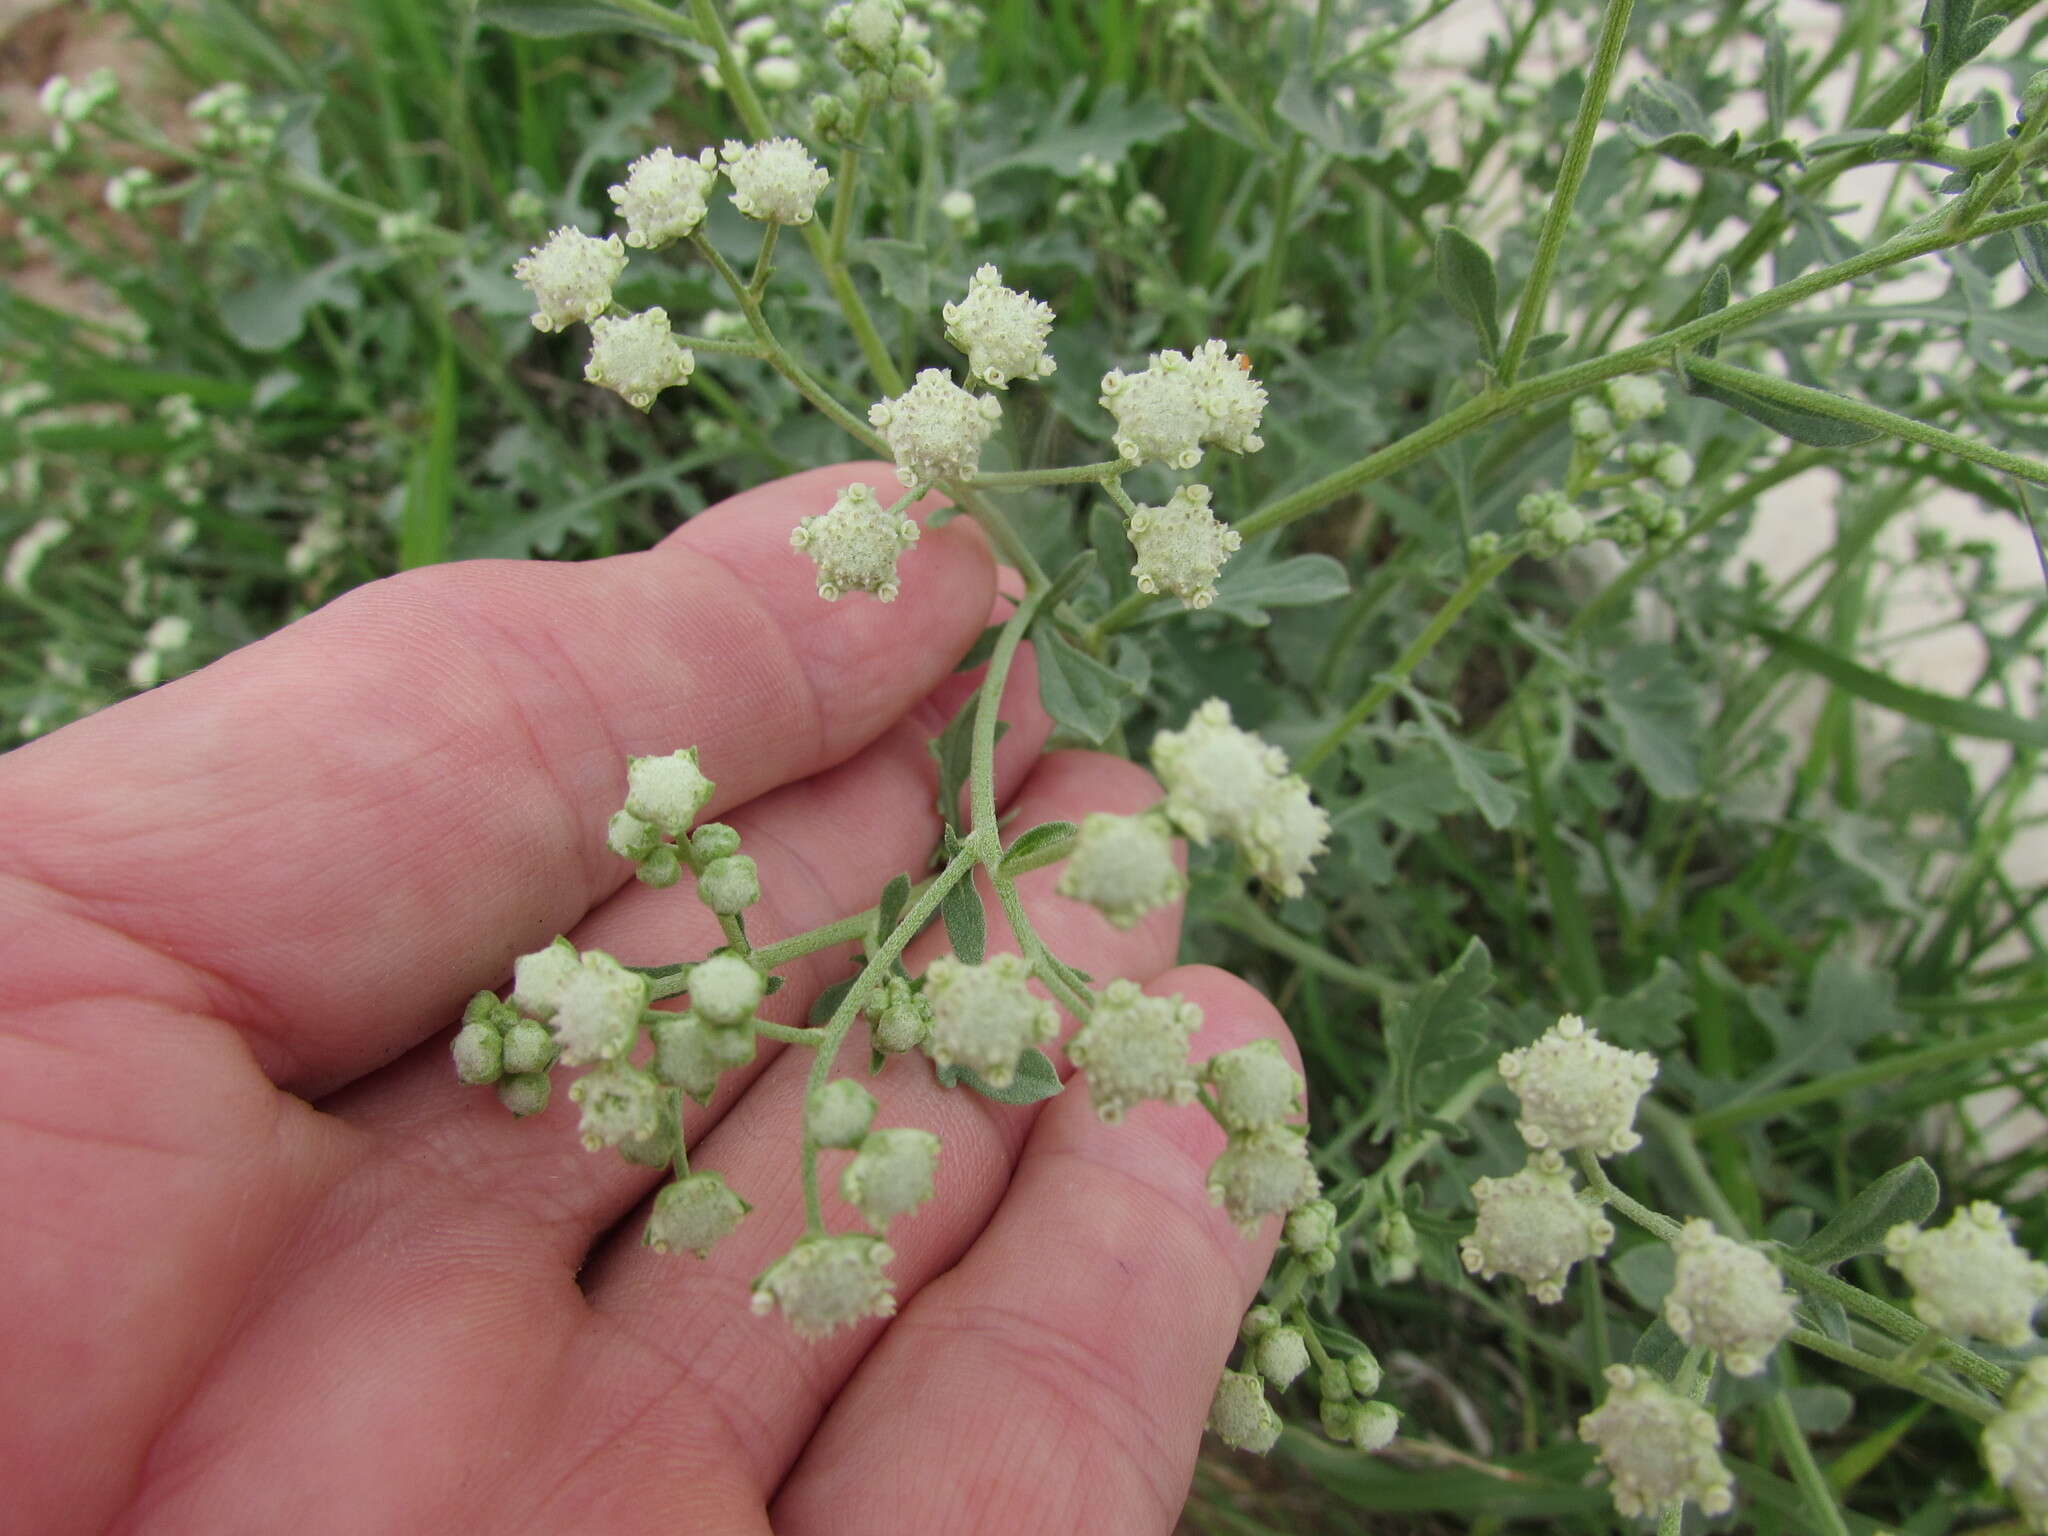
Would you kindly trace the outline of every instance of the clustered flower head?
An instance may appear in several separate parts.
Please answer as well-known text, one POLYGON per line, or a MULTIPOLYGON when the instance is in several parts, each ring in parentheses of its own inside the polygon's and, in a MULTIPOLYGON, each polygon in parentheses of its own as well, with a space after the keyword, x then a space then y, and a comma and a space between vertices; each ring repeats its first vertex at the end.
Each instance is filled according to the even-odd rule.
POLYGON ((1794 1326, 1794 1302, 1777 1269, 1763 1253, 1716 1232, 1711 1222, 1696 1218, 1687 1220, 1673 1244, 1676 1254, 1675 1277, 1664 1303, 1664 1318, 1681 1341, 1715 1351, 1732 1374, 1749 1377, 1761 1373, 1768 1355, 1794 1326))
MULTIPOLYGON (((501 1002, 492 992, 482 990, 471 998, 451 1047, 459 1081, 472 1086, 496 1085, 500 1101, 518 1117, 539 1112, 545 1108, 551 1093, 550 1069, 560 1055, 554 1034, 542 1023, 523 1016, 511 1002, 501 1002)), ((567 950, 569 966, 575 964, 574 950, 563 939, 556 944, 567 950)), ((553 945, 541 954, 561 954, 553 945)))
POLYGON ((1029 965, 1015 954, 999 954, 978 965, 968 965, 950 956, 934 960, 925 973, 924 996, 932 1014, 925 1048, 939 1067, 957 1066, 974 1072, 992 1087, 1001 1088, 1013 1082, 1017 1063, 1025 1050, 1056 1038, 1059 1014, 1052 1004, 1034 996, 1028 989, 1029 965))
POLYGON ((926 98, 935 88, 941 70, 922 40, 929 32, 922 22, 907 15, 901 0, 850 0, 827 13, 823 26, 825 36, 833 41, 835 58, 852 76, 857 95, 873 103, 888 99, 906 103, 926 98))
POLYGON ((2034 1532, 2048 1531, 2048 1357, 2030 1360, 2011 1388, 2003 1411, 1983 1429, 1982 1456, 1992 1480, 2008 1492, 2034 1532))
POLYGON ((583 375, 587 382, 613 390, 634 407, 647 412, 662 389, 685 384, 695 370, 695 355, 675 337, 665 310, 655 307, 627 317, 598 316, 591 321, 592 350, 583 375))
POLYGON ((1232 1448, 1263 1455, 1276 1443, 1283 1426, 1277 1412, 1266 1399, 1263 1381, 1254 1373, 1226 1370, 1219 1383, 1208 1418, 1208 1427, 1232 1448))
POLYGON ((1185 880, 1174 862, 1171 830, 1161 815, 1151 812, 1129 817, 1097 812, 1085 816, 1056 888, 1061 895, 1087 903, 1120 929, 1129 929, 1151 911, 1177 900, 1185 888, 1185 880))
POLYGON ((717 153, 706 147, 696 158, 681 157, 665 145, 632 162, 623 183, 611 186, 607 193, 628 226, 624 243, 635 248, 656 249, 696 232, 708 214, 707 198, 718 173, 717 153))
POLYGON ((622 1061, 609 1060, 579 1078, 570 1089, 570 1098, 583 1108, 579 1134, 587 1150, 596 1151, 604 1147, 658 1136, 662 1128, 663 1085, 650 1073, 622 1061))
POLYGON ((1267 1215, 1286 1215, 1318 1197, 1321 1183, 1307 1155, 1305 1130, 1287 1122, 1302 1111, 1302 1081, 1273 1040, 1260 1040, 1213 1057, 1202 1066, 1201 1079, 1210 1090, 1217 1117, 1228 1133, 1225 1148, 1209 1171, 1207 1193, 1249 1237, 1267 1215))
POLYGON ((1665 409, 1666 399, 1663 385, 1656 379, 1638 375, 1627 375, 1610 380, 1605 389, 1615 422, 1625 427, 1661 415, 1665 409))
POLYGON ((881 1239, 863 1234, 804 1236, 755 1281, 751 1310, 762 1316, 779 1307, 800 1337, 818 1338, 870 1316, 884 1319, 895 1314, 895 1300, 886 1267, 895 1254, 881 1239))
POLYGON ((1546 1304, 1560 1301, 1571 1270, 1578 1261, 1600 1257, 1613 1240, 1614 1230, 1597 1199, 1576 1189, 1571 1172, 1534 1159, 1508 1178, 1479 1178, 1471 1188, 1479 1217, 1474 1231, 1459 1244, 1463 1267, 1489 1281, 1502 1272, 1520 1280, 1535 1300, 1546 1304))
POLYGON ((1592 535, 1592 527, 1585 515, 1563 492, 1553 491, 1530 492, 1521 499, 1517 508, 1517 522, 1527 533, 1530 552, 1538 558, 1552 558, 1566 550, 1585 543, 1592 535))
POLYGON ((519 958, 515 965, 515 988, 511 1001, 515 1008, 553 1026, 563 1062, 571 1066, 618 1058, 631 1048, 650 995, 646 977, 621 965, 609 955, 592 949, 579 955, 566 939, 558 938, 548 948, 519 958))
POLYGON ((1306 780, 1289 772, 1285 754, 1255 735, 1235 727, 1228 704, 1214 698, 1201 705, 1181 732, 1161 732, 1152 743, 1152 763, 1167 791, 1163 811, 1190 839, 1205 844, 1216 835, 1232 839, 1243 849, 1254 872, 1282 895, 1299 896, 1304 890, 1303 878, 1328 843, 1328 815, 1313 803, 1306 780))
POLYGON ((1216 595, 1216 581, 1227 558, 1242 546, 1242 536, 1213 516, 1210 488, 1199 483, 1178 487, 1163 506, 1139 505, 1127 528, 1137 559, 1132 571, 1140 591, 1150 594, 1167 593, 1179 597, 1187 608, 1197 610, 1208 607, 1216 595))
POLYGON ((791 545, 809 555, 816 566, 819 596, 831 601, 850 591, 866 591, 884 602, 893 601, 900 589, 897 571, 898 557, 918 540, 919 525, 893 507, 884 507, 871 488, 858 482, 842 489, 827 513, 803 518, 791 533, 791 545))
POLYGON ((698 750, 694 747, 663 756, 630 757, 628 761, 628 794, 624 809, 670 838, 684 835, 715 792, 715 784, 704 775, 698 765, 698 750))
POLYGON ((1002 411, 993 396, 976 395, 960 387, 941 369, 924 369, 901 395, 873 404, 868 418, 881 432, 897 462, 899 479, 911 489, 922 492, 940 480, 971 475, 1002 411))
POLYGON ((968 355, 968 373, 977 381, 1002 390, 1013 380, 1044 378, 1055 372, 1056 363, 1044 350, 1055 314, 1049 305, 1002 284, 1000 271, 993 265, 982 265, 973 275, 965 298, 941 306, 948 342, 968 355))
POLYGON ((1978 1201, 1957 1210, 1944 1228, 1926 1230, 1909 1223, 1893 1226, 1885 1236, 1887 1262, 1904 1276, 1913 1292, 1913 1309, 1930 1327, 1955 1336, 1975 1335, 2007 1348, 2018 1348, 2033 1339, 2033 1316, 2048 1292, 2048 1266, 2031 1258, 2013 1239, 2010 1220, 1994 1202, 1978 1201))
POLYGON ((1336 1207, 1332 1202, 1318 1197, 1297 1207, 1288 1214, 1283 1224, 1282 1238, 1289 1252, 1301 1261, 1310 1274, 1318 1276, 1327 1274, 1335 1268, 1339 1245, 1336 1207))
POLYGON ((542 332, 560 331, 577 322, 589 323, 605 313, 612 300, 612 287, 627 262, 619 236, 591 237, 568 225, 557 229, 548 240, 514 265, 514 276, 532 290, 537 307, 531 323, 542 332))
POLYGON ((1102 378, 1100 402, 1117 421, 1114 443, 1119 454, 1133 465, 1156 462, 1187 470, 1200 463, 1203 445, 1215 445, 1240 454, 1258 451, 1264 444, 1257 432, 1268 396, 1252 373, 1247 355, 1231 355, 1225 342, 1212 339, 1196 349, 1192 357, 1171 348, 1151 355, 1146 370, 1131 374, 1113 369, 1102 378))
POLYGON ((667 1185, 657 1194, 653 1210, 643 1232, 643 1243, 660 1254, 683 1249, 705 1259, 715 1244, 731 1233, 752 1207, 729 1188, 722 1174, 715 1171, 696 1171, 667 1185))
POLYGON ((1099 994, 1092 1016, 1067 1044, 1067 1057, 1087 1075, 1091 1100, 1100 1118, 1114 1124, 1134 1105, 1150 1098, 1181 1105, 1193 1103, 1196 1093, 1195 1072, 1188 1058, 1189 1041, 1202 1020, 1200 1008, 1177 997, 1149 997, 1134 981, 1116 980, 1099 994))
POLYGON ((1288 1121, 1304 1113, 1305 1084, 1274 1040, 1262 1039, 1211 1058, 1204 1064, 1202 1076, 1214 1098, 1220 1123, 1230 1132, 1247 1131, 1288 1121))
POLYGON ((1732 1477, 1718 1455, 1721 1434, 1711 1414, 1673 1393, 1651 1374, 1617 1364, 1604 1373, 1611 1390, 1599 1409, 1579 1420, 1579 1434, 1595 1447, 1612 1480, 1611 1493, 1617 1508, 1624 1516, 1655 1516, 1680 1499, 1693 1499, 1708 1516, 1726 1513, 1733 1505, 1732 1477))
POLYGON ((817 198, 831 179, 828 172, 813 161, 800 142, 791 138, 775 138, 748 145, 729 140, 720 150, 720 158, 734 190, 730 201, 747 217, 780 224, 802 225, 813 219, 817 198))
POLYGON ((1503 1054, 1498 1061, 1499 1074, 1522 1103, 1518 1127, 1526 1144, 1539 1151, 1564 1152, 1586 1148, 1599 1157, 1627 1152, 1641 1143, 1633 1125, 1638 1105, 1658 1072, 1654 1056, 1625 1050, 1601 1040, 1578 1016, 1567 1014, 1532 1045, 1503 1054))
POLYGON ((939 1138, 928 1131, 912 1127, 891 1127, 868 1132, 860 1139, 858 1151, 841 1175, 840 1194, 875 1230, 885 1233, 891 1221, 915 1210, 934 1194, 936 1165, 941 1148, 939 1138))

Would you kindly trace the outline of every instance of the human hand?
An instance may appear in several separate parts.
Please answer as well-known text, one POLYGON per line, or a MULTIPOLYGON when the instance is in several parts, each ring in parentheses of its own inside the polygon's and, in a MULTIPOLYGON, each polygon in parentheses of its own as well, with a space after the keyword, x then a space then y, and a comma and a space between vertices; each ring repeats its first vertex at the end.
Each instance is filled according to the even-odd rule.
MULTIPOLYGON (((787 532, 850 477, 838 466, 734 497, 650 552, 576 565, 476 562, 379 581, 194 676, 108 710, 0 759, 0 1200, 7 1258, 0 1268, 0 1528, 25 1531, 699 1530, 709 1532, 1164 1532, 1175 1524, 1218 1373, 1270 1255, 1205 1202, 1204 1173, 1223 1141, 1210 1117, 1150 1104, 1105 1127, 1078 1090, 1022 1110, 938 1087, 924 1062, 900 1060, 871 1081, 883 1124, 926 1126, 944 1139, 936 1199, 889 1230, 899 1314, 808 1343, 747 1309, 752 1280, 802 1228, 796 1138, 808 1053, 762 1055, 684 1119, 693 1165, 720 1169, 755 1209, 707 1260, 650 1253, 638 1239, 657 1171, 582 1151, 564 1093, 530 1124, 455 1081, 446 1042, 464 1000, 558 932, 640 964, 706 953, 721 935, 689 891, 644 889, 602 844, 628 755, 696 745, 720 791, 707 813, 742 830, 767 894, 749 916, 758 943, 865 908, 895 871, 921 872, 939 834, 926 744, 973 686, 950 672, 996 604, 994 565, 964 520, 925 536, 897 603, 821 602, 787 532)), ((1034 923, 1067 961, 1203 1007, 1197 1058, 1285 1030, 1253 988, 1210 967, 1175 967, 1177 908, 1123 932, 1053 891, 1049 869, 1019 881, 1034 923)), ((1025 663, 1004 702, 998 790, 1017 827, 1151 804, 1157 792, 1141 769, 1095 753, 1040 754, 1049 729, 1025 663)), ((844 946, 796 961, 762 1016, 800 1023, 819 989, 846 974, 844 946)))

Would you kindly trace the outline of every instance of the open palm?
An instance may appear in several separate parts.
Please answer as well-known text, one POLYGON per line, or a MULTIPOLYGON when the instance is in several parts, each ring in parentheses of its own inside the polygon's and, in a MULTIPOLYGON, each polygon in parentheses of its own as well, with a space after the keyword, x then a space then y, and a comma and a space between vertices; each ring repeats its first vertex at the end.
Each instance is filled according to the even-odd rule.
MULTIPOLYGON (((930 532, 907 563, 901 601, 821 603, 787 531, 851 478, 887 486, 886 465, 797 475, 714 508, 654 551, 574 566, 490 562, 443 567, 378 582, 203 671, 0 758, 0 1527, 16 1530, 766 1532, 1164 1532, 1175 1523, 1216 1376, 1271 1247, 1242 1240, 1202 1194, 1221 1134, 1205 1115, 1150 1104, 1105 1128, 1078 1090, 1025 1110, 938 1088, 921 1058, 897 1059, 873 1082, 883 1125, 925 1125, 944 1139, 935 1201, 890 1229, 900 1313, 809 1344, 747 1308, 752 1279, 802 1227, 796 1141, 807 1056, 762 1055, 684 1121, 694 1166, 720 1169, 755 1210, 709 1260, 654 1255, 638 1234, 658 1172, 582 1151, 565 1096, 531 1122, 454 1081, 446 1040, 464 999, 558 932, 637 964, 702 956, 721 938, 689 890, 649 891, 602 844, 628 755, 696 745, 720 790, 708 813, 742 831, 767 893, 749 920, 758 943, 867 907, 895 871, 921 872, 938 834, 926 743, 972 686, 950 672, 996 606, 995 568, 971 526, 930 532)), ((1053 892, 1051 870, 1021 882, 1035 922, 1061 957, 1097 976, 1130 976, 1203 1006, 1199 1057, 1284 1030, 1266 1001, 1220 971, 1173 966, 1177 912, 1122 932, 1053 892)), ((997 777, 1015 827, 1151 803, 1151 780, 1120 759, 1040 750, 1048 732, 1024 665, 1006 701, 997 777)), ((762 1015, 800 1023, 819 989, 848 973, 844 947, 798 961, 762 1015)))

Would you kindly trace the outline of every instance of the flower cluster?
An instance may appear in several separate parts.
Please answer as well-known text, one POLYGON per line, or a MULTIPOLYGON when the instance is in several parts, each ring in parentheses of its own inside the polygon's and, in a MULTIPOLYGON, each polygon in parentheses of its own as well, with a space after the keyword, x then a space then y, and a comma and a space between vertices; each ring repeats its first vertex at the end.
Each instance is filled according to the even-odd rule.
POLYGON ((718 175, 717 154, 707 147, 694 158, 678 156, 671 147, 663 146, 632 162, 623 183, 611 186, 607 193, 626 223, 625 245, 653 250, 695 233, 708 214, 708 195, 718 175))
POLYGON ((1351 1341, 1356 1352, 1340 1360, 1314 1338, 1305 1314, 1297 1309, 1294 1323, 1285 1322, 1276 1306, 1261 1304, 1249 1309, 1239 1331, 1245 1347, 1246 1370, 1225 1372, 1213 1403, 1209 1424, 1228 1445, 1263 1455, 1277 1439, 1282 1424, 1266 1398, 1266 1390, 1285 1391, 1311 1369, 1316 1369, 1322 1428, 1330 1438, 1368 1453, 1388 1448, 1399 1432, 1400 1414, 1391 1404, 1373 1400, 1383 1381, 1382 1367, 1370 1350, 1351 1341))
POLYGON ((1641 1143, 1633 1125, 1638 1105, 1658 1072, 1655 1058, 1645 1053, 1622 1050, 1600 1039, 1577 1015, 1566 1014, 1531 1046, 1505 1053, 1497 1061, 1500 1075, 1521 1102, 1521 1116, 1517 1123, 1525 1143, 1539 1152, 1560 1153, 1583 1149, 1602 1157, 1627 1152, 1641 1143))
POLYGON ((798 1335, 815 1339, 868 1317, 887 1318, 895 1313, 895 1299, 886 1268, 895 1255, 882 1239, 864 1234, 812 1235, 802 1237, 755 1281, 752 1296, 753 1312, 764 1316, 779 1307, 798 1335))
POLYGON ((1474 1231, 1460 1242, 1460 1258, 1466 1269, 1488 1280, 1503 1272, 1520 1281, 1536 1301, 1548 1304, 1560 1301, 1574 1264, 1603 1255, 1616 1234, 1596 1197, 1576 1189, 1573 1173, 1536 1158, 1506 1178, 1479 1178, 1471 1188, 1479 1217, 1474 1231))
POLYGON ((1928 1326, 1955 1336, 1974 1335, 2008 1348, 2019 1348, 2033 1339, 2033 1316, 2048 1293, 2048 1265, 2035 1260, 2013 1240, 2010 1219, 1992 1202, 1978 1201, 1956 1211, 1947 1226, 1929 1231, 1908 1223, 1893 1226, 1885 1236, 1886 1261, 1904 1276, 1913 1293, 1913 1309, 1928 1326))
POLYGON ((1228 704, 1213 698, 1198 708, 1183 731, 1159 733, 1152 746, 1152 763, 1167 791, 1163 812, 1190 839, 1205 844, 1218 835, 1231 839, 1244 851, 1254 873, 1283 895, 1298 896, 1304 891, 1303 878, 1328 843, 1329 817, 1312 800, 1306 780, 1289 772, 1285 755, 1277 748, 1234 725, 1228 704))
POLYGON ((976 395, 958 386, 942 369, 924 369, 903 393, 870 406, 869 419, 881 432, 897 462, 899 479, 909 488, 921 493, 940 481, 972 474, 1002 412, 993 396, 976 395))
POLYGON ((789 138, 774 138, 750 145, 728 140, 719 150, 720 162, 733 187, 731 202, 742 214, 759 221, 790 225, 805 225, 814 216, 817 199, 831 179, 828 173, 812 159, 799 141, 789 138))
POLYGON ((2034 1531, 2048 1531, 2048 1359, 2038 1358, 2029 1361, 2011 1388, 2003 1411, 1983 1430, 1982 1458, 1994 1482, 2008 1492, 2034 1531))
POLYGON ((649 411, 661 390, 686 383, 696 368, 694 354, 676 339, 665 310, 655 307, 627 317, 598 316, 590 321, 593 341, 584 376, 587 382, 613 390, 638 410, 649 411))
POLYGON ((1194 484, 1178 487, 1163 506, 1139 505, 1126 528, 1138 559, 1132 570, 1139 590, 1148 594, 1168 593, 1179 598, 1188 609, 1206 608, 1216 597, 1216 581, 1227 558, 1242 545, 1241 534, 1220 522, 1211 511, 1211 491, 1206 485, 1194 484))
POLYGON ((1012 380, 1045 378, 1055 372, 1056 362, 1044 351, 1055 314, 1049 305, 1003 285, 999 269, 985 264, 975 271, 964 299, 941 306, 948 341, 967 355, 969 376, 995 389, 1005 389, 1012 380))
POLYGON ((1087 903, 1120 929, 1130 929, 1149 912, 1176 901, 1187 887, 1174 858, 1171 830, 1163 815, 1155 811, 1129 817, 1096 812, 1085 816, 1056 887, 1059 894, 1087 903))
POLYGON ((1203 446, 1217 446, 1238 454, 1255 452, 1264 445, 1257 432, 1267 400, 1266 390, 1250 372, 1250 359, 1242 353, 1231 356, 1226 343, 1212 338, 1189 355, 1170 349, 1152 355, 1145 370, 1134 374, 1112 369, 1102 378, 1100 403, 1116 420, 1114 442, 1120 456, 1134 466, 1155 461, 1177 469, 1191 469, 1201 462, 1203 446))
POLYGON ((1283 1216, 1317 1196, 1321 1184, 1307 1154, 1304 1129, 1287 1122, 1302 1112, 1304 1084, 1273 1040, 1262 1040, 1210 1058, 1200 1074, 1214 1102, 1216 1117, 1228 1132, 1226 1147, 1209 1170, 1208 1195, 1249 1236, 1267 1215, 1283 1216))
POLYGON ((873 593, 881 602, 892 602, 900 590, 896 565, 901 554, 916 543, 920 527, 901 511, 911 498, 885 508, 870 487, 857 483, 843 488, 827 513, 802 518, 791 534, 791 545, 809 555, 817 568, 818 594, 829 602, 852 590, 873 593))
POLYGON ((1087 1077, 1092 1103, 1103 1121, 1114 1123, 1133 1105, 1152 1098, 1181 1106, 1195 1101, 1197 1083, 1188 1054, 1191 1037, 1201 1024, 1201 1009, 1177 997, 1148 997, 1135 982, 1118 979, 1097 996, 1090 1020, 1068 1041, 1067 1056, 1087 1077))
POLYGON ((1761 1373, 1768 1355, 1794 1326, 1794 1300, 1775 1266, 1762 1253, 1716 1232, 1711 1223, 1697 1218, 1687 1221, 1672 1246, 1676 1252, 1675 1279, 1664 1301, 1664 1318, 1681 1341, 1713 1350, 1734 1375, 1751 1376, 1761 1373))
POLYGON ((947 956, 933 961, 925 972, 923 994, 931 1015, 924 1047, 937 1066, 969 1069, 994 1089, 1009 1086, 1023 1053, 1058 1036, 1058 1010, 1028 991, 1029 965, 1016 954, 999 954, 973 966, 947 956))
POLYGON ((1709 1516, 1726 1513, 1732 1506, 1732 1477, 1719 1457, 1720 1433, 1712 1414, 1674 1393, 1650 1374, 1617 1364, 1604 1373, 1611 1390, 1598 1410, 1581 1418, 1578 1432, 1595 1447, 1612 1481, 1612 1493, 1617 1509, 1625 1516, 1658 1516, 1671 1504, 1690 1498, 1709 1516))

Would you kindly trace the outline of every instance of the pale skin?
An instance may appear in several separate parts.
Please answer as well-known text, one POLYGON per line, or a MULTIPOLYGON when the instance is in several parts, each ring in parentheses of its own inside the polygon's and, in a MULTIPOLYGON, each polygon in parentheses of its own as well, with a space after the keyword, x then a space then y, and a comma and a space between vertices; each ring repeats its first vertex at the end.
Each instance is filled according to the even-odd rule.
MULTIPOLYGON (((685 1121, 694 1166, 720 1169, 755 1211, 707 1261, 645 1250, 639 1234, 659 1173, 581 1149, 563 1068, 547 1114, 524 1122, 455 1080, 446 1045, 464 1000, 558 932, 635 964, 701 956, 721 938, 690 889, 646 890, 602 843, 630 754, 697 745, 719 792, 706 814, 741 830, 767 893, 749 927, 765 943, 869 906, 895 871, 922 873, 938 833, 925 745, 972 685, 950 670, 1002 603, 987 546, 965 519, 928 533, 904 561, 901 599, 820 601, 788 530, 854 478, 890 491, 887 465, 815 470, 732 499, 647 553, 576 565, 476 562, 380 581, 204 670, 0 758, 0 1482, 11 1530, 213 1532, 446 1530, 766 1533, 1168 1532, 1184 1499, 1212 1391, 1273 1245, 1240 1237, 1202 1190, 1222 1134, 1201 1111, 1150 1104, 1105 1127, 1079 1084, 1040 1107, 1012 1109, 937 1087, 921 1056, 867 1080, 861 1028, 841 1062, 878 1094, 880 1125, 924 1125, 944 1138, 936 1199, 890 1229, 900 1313, 808 1343, 747 1307, 752 1280, 802 1228, 796 1126, 809 1050, 772 1046, 685 1121)), ((1126 934, 1054 891, 1052 868, 1019 882, 1037 928, 1070 964, 1199 1003, 1198 1058, 1286 1030, 1252 987, 1213 968, 1174 965, 1180 913, 1158 912, 1126 934)), ((1044 821, 1143 808, 1159 791, 1139 767, 1090 753, 1051 753, 1027 658, 1011 679, 997 769, 1008 835, 1044 821)), ((801 1024, 818 989, 847 973, 845 946, 797 961, 763 1017, 801 1024)), ((832 1190, 843 1154, 826 1154, 828 1225, 855 1225, 832 1190)), ((914 970, 942 949, 931 932, 912 951, 914 970)))

